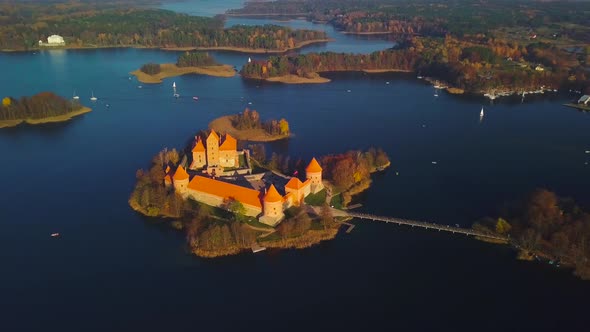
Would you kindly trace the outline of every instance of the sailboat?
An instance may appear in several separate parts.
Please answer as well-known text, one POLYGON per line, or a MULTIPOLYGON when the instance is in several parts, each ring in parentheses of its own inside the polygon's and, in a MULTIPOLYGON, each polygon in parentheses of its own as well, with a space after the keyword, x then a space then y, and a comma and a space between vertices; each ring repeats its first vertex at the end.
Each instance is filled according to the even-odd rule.
POLYGON ((177 98, 179 97, 179 95, 176 91, 176 84, 174 81, 172 86, 174 91, 174 92, 173 96, 177 98))
POLYGON ((93 93, 92 91, 90 100, 92 101, 96 101, 97 99, 98 98, 94 96, 93 93))
POLYGON ((79 96, 75 94, 77 93, 74 91, 73 96, 74 101, 75 100, 79 100, 79 96))
POLYGON ((483 118, 484 116, 484 110, 483 105, 480 112, 480 118, 483 118))

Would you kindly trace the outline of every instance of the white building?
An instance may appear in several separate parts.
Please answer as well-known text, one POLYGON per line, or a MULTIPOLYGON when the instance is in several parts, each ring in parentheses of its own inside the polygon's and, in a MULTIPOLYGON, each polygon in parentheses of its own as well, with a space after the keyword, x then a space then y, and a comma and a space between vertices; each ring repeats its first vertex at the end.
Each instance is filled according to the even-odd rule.
POLYGON ((62 36, 56 35, 52 35, 47 38, 48 43, 43 43, 43 41, 39 40, 39 45, 42 46, 61 46, 65 45, 65 42, 62 36))

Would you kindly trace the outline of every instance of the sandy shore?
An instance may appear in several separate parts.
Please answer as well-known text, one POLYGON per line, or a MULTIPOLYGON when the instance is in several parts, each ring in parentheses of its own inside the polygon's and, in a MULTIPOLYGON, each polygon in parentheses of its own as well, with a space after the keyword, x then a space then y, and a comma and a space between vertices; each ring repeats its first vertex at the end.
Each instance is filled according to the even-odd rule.
POLYGON ((287 48, 280 50, 272 50, 260 48, 254 48, 232 47, 180 47, 162 48, 162 50, 173 51, 200 51, 198 50, 207 51, 227 51, 244 53, 259 54, 275 54, 284 53, 293 50, 298 49, 305 46, 318 43, 324 43, 329 42, 334 40, 332 39, 319 39, 315 40, 311 40, 299 43, 292 48, 287 48))
POLYGON ((393 69, 365 69, 361 71, 367 73, 380 73, 397 72, 401 72, 408 73, 413 71, 411 70, 393 69))
POLYGON ((201 66, 203 67, 179 67, 174 64, 161 64, 161 72, 155 75, 150 75, 145 73, 138 69, 130 73, 138 78, 139 82, 151 84, 162 83, 162 79, 188 74, 200 74, 221 77, 231 77, 235 76, 235 70, 229 65, 201 66))
POLYGON ((290 75, 281 76, 266 78, 266 81, 274 82, 278 82, 288 84, 294 84, 325 83, 332 81, 329 79, 318 76, 314 78, 307 78, 296 75, 288 74, 290 75))
POLYGON ((87 107, 84 107, 78 111, 73 112, 57 116, 39 119, 30 119, 8 120, 0 120, 0 128, 14 127, 24 122, 25 123, 33 125, 46 123, 61 122, 70 120, 74 117, 91 111, 91 109, 87 107))
POLYGON ((238 140, 241 140, 255 142, 266 142, 279 140, 284 139, 290 136, 270 135, 262 129, 239 130, 234 127, 231 122, 231 117, 234 115, 228 115, 215 119, 209 124, 209 128, 214 130, 220 133, 228 133, 238 140))

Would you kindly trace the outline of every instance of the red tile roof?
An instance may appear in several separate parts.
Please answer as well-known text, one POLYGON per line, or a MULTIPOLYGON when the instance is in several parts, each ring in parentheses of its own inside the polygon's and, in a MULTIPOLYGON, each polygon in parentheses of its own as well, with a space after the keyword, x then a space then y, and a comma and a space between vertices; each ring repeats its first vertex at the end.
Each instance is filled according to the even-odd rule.
POLYGON ((260 192, 256 190, 209 178, 197 175, 193 177, 193 178, 188 185, 189 190, 190 189, 220 197, 224 199, 232 198, 241 203, 260 208, 263 208, 260 199, 260 192))
POLYGON ((319 164, 315 158, 313 158, 308 166, 307 165, 306 172, 311 173, 321 172, 322 170, 321 166, 319 164))
POLYGON ((264 201, 267 202, 278 202, 283 200, 283 198, 278 192, 272 183, 266 194, 264 197, 264 201))
POLYGON ((211 130, 211 132, 207 138, 207 140, 212 136, 218 141, 219 141, 219 137, 217 133, 213 130, 211 130))
POLYGON ((224 141, 220 146, 219 149, 221 151, 233 151, 237 150, 237 140, 230 135, 226 133, 224 141))
POLYGON ((296 190, 297 190, 301 189, 304 185, 303 184, 297 177, 294 177, 289 180, 289 182, 284 187, 296 190))
POLYGON ((188 174, 182 166, 178 166, 178 167, 173 177, 173 178, 175 181, 179 181, 189 179, 189 175, 188 174))
POLYGON ((199 138, 197 138, 197 141, 193 149, 192 148, 192 152, 205 152, 205 148, 201 139, 199 138))

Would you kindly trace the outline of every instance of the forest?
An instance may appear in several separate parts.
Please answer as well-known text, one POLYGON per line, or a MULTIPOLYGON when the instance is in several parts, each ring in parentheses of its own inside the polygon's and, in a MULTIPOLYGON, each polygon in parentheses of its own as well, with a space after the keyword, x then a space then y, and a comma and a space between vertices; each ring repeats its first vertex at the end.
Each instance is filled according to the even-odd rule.
POLYGON ((417 35, 441 37, 448 33, 460 37, 481 34, 493 34, 499 29, 511 29, 515 31, 519 28, 524 28, 526 37, 531 30, 547 31, 547 37, 554 38, 553 34, 557 34, 562 39, 586 43, 590 38, 590 2, 549 1, 501 0, 484 2, 472 0, 422 0, 412 1, 368 0, 364 1, 350 0, 279 0, 270 2, 247 2, 243 8, 228 11, 229 15, 238 15, 261 14, 287 16, 306 16, 309 20, 326 22, 346 32, 355 33, 389 33, 395 37, 417 35))
POLYGON ((460 39, 447 35, 443 38, 412 37, 401 42, 395 48, 366 54, 338 53, 329 52, 292 55, 270 56, 267 61, 255 61, 245 64, 242 69, 242 77, 258 79, 293 74, 305 77, 315 73, 339 71, 356 71, 377 69, 420 72, 423 76, 430 76, 443 81, 450 85, 470 92, 505 91, 521 91, 536 90, 541 86, 557 88, 571 87, 579 89, 589 85, 590 75, 586 68, 590 60, 590 46, 584 48, 582 52, 575 54, 545 43, 530 44, 526 46, 500 39, 482 38, 460 39))
POLYGON ((67 100, 50 92, 43 92, 29 97, 22 97, 18 99, 11 97, 4 97, 0 106, 0 120, 38 119, 62 115, 80 110, 82 106, 77 100, 67 100))
POLYGON ((284 51, 311 40, 326 39, 325 32, 309 30, 295 30, 274 25, 256 26, 236 26, 229 28, 223 28, 223 22, 221 18, 196 17, 165 10, 140 8, 125 8, 114 5, 91 5, 83 3, 59 3, 51 5, 25 4, 0 4, 0 49, 20 50, 35 49, 39 47, 38 42, 54 34, 63 36, 67 47, 155 47, 159 48, 192 47, 212 48, 217 47, 249 48, 284 51))
POLYGON ((190 67, 207 66, 216 65, 217 63, 214 58, 210 56, 208 52, 185 52, 178 57, 176 65, 179 67, 190 67))
POLYGON ((255 110, 251 110, 247 108, 242 112, 231 117, 232 124, 235 128, 239 130, 258 129, 264 129, 267 134, 272 135, 279 135, 284 136, 289 135, 290 131, 289 128, 289 124, 287 120, 283 118, 279 120, 268 120, 264 122, 260 119, 259 113, 255 110))
POLYGON ((553 192, 543 189, 538 189, 526 197, 506 207, 497 219, 485 218, 475 223, 472 228, 502 235, 508 235, 512 238, 515 245, 522 250, 521 258, 530 259, 535 255, 559 262, 567 266, 573 266, 576 276, 590 281, 590 213, 577 205, 573 199, 560 197, 553 192))

